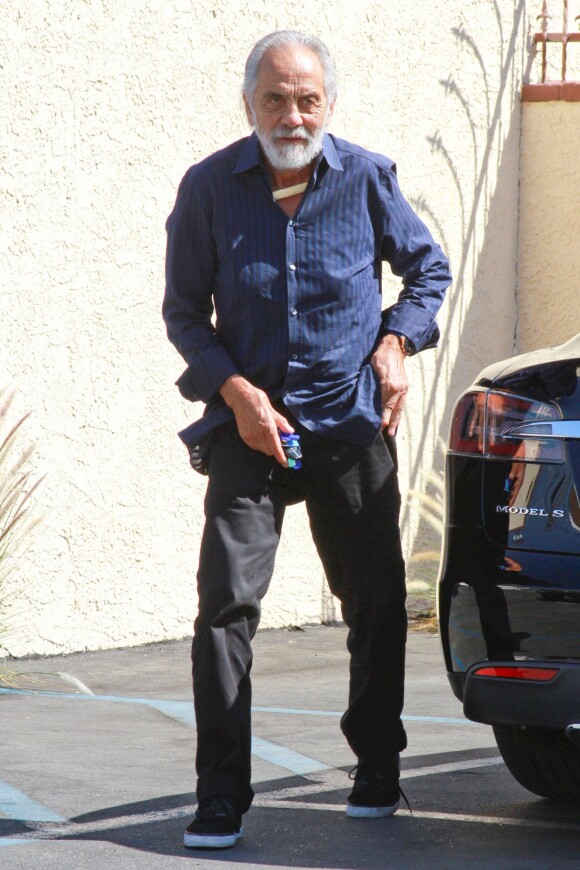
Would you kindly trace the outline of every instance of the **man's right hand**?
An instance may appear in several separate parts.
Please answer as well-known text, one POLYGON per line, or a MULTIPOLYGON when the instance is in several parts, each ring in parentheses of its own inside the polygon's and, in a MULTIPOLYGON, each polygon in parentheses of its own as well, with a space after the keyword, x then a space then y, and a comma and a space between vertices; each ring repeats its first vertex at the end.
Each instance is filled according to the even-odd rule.
POLYGON ((294 429, 285 418, 273 408, 266 393, 253 385, 240 375, 233 375, 226 380, 219 391, 226 403, 234 413, 240 437, 250 448, 272 456, 283 466, 287 468, 287 459, 282 449, 278 429, 284 432, 293 433, 294 429))

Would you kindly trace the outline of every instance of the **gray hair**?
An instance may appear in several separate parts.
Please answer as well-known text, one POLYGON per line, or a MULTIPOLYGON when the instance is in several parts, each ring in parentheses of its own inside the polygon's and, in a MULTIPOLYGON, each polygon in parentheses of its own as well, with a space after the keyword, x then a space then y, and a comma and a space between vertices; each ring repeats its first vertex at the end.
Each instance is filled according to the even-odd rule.
POLYGON ((310 50, 317 56, 323 69, 325 90, 328 101, 332 103, 336 97, 337 91, 336 73, 333 61, 327 48, 321 40, 314 36, 306 35, 296 31, 288 30, 282 30, 267 35, 258 41, 253 47, 246 61, 242 92, 252 107, 253 99, 257 84, 260 62, 268 50, 284 48, 288 46, 300 46, 310 50))

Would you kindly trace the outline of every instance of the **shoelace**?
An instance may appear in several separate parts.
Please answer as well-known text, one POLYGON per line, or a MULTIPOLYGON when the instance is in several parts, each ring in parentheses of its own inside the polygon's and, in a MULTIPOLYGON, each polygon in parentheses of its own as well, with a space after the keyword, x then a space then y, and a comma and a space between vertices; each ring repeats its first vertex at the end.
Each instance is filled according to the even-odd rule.
POLYGON ((413 812, 409 802, 406 795, 403 790, 399 783, 399 791, 405 802, 410 814, 413 814, 413 812))
POLYGON ((219 797, 216 797, 211 799, 204 805, 197 810, 198 817, 205 818, 226 817, 233 821, 235 820, 235 813, 231 807, 219 797))

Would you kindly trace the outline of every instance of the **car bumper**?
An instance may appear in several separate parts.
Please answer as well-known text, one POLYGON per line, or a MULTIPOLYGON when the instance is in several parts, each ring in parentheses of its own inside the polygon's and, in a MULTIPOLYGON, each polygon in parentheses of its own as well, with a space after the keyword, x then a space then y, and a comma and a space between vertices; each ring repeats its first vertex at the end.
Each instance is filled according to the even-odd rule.
MULTIPOLYGON (((464 713, 470 720, 493 725, 512 725, 549 728, 565 730, 570 726, 580 722, 580 663, 546 661, 542 662, 525 663, 525 671, 538 672, 547 667, 558 671, 553 678, 545 681, 488 676, 478 674, 484 667, 488 671, 491 663, 487 661, 473 665, 463 677, 464 713)), ((511 669, 520 664, 513 661, 493 662, 495 668, 511 669)))
MULTIPOLYGON (((492 545, 481 528, 446 527, 444 553, 438 587, 438 608, 441 638, 447 669, 450 674, 466 673, 473 664, 484 661, 533 661, 570 660, 580 662, 580 557, 575 554, 553 554, 508 550, 492 545)), ((460 696, 462 680, 455 680, 454 691, 460 696)))

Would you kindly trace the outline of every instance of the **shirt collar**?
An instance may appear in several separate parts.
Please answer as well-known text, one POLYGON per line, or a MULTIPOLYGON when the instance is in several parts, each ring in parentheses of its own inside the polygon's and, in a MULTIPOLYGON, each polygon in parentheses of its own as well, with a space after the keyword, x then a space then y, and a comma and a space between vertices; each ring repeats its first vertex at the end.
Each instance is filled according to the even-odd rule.
MULTIPOLYGON (((259 144, 255 131, 251 133, 245 143, 233 172, 235 174, 245 172, 261 164, 259 144)), ((323 139, 323 143, 321 157, 325 159, 329 167, 338 171, 343 171, 343 167, 337 153, 333 140, 329 134, 325 133, 323 139)))

